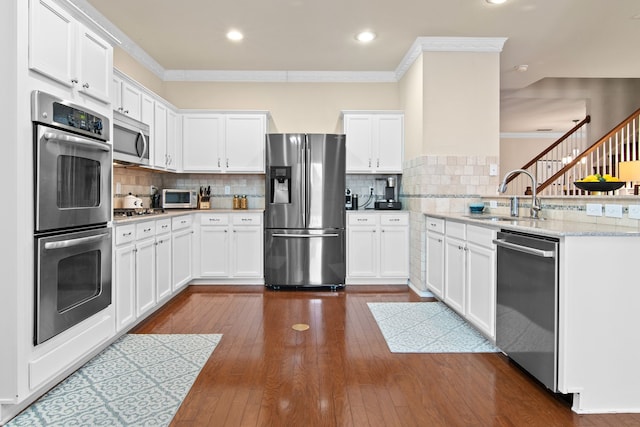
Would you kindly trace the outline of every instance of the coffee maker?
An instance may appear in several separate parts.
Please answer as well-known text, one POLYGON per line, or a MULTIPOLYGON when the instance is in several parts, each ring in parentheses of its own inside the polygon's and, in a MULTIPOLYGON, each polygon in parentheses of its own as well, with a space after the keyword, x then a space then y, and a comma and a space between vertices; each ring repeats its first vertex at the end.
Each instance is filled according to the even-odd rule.
POLYGON ((397 200, 396 190, 397 186, 397 182, 395 177, 391 176, 387 178, 386 183, 384 194, 384 199, 376 201, 374 205, 375 209, 382 210, 401 210, 401 202, 397 200))

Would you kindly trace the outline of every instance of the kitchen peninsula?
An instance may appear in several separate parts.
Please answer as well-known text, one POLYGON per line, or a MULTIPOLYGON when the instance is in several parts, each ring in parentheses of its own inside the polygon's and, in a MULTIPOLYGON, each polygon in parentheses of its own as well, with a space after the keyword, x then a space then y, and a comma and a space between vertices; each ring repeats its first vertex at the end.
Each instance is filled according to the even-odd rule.
MULTIPOLYGON (((635 390, 640 382, 640 367, 636 362, 640 357, 640 341, 629 338, 637 321, 638 303, 640 299, 640 289, 634 282, 637 249, 640 245, 640 231, 636 228, 581 222, 519 218, 501 214, 443 214, 430 212, 425 214, 426 234, 426 265, 427 287, 491 338, 495 337, 496 292, 495 269, 489 281, 477 280, 478 264, 470 264, 467 260, 472 259, 476 236, 481 232, 489 233, 494 242, 496 232, 500 230, 554 238, 559 241, 558 259, 556 328, 557 336, 557 392, 573 395, 573 410, 579 413, 608 412, 633 412, 640 408, 640 399, 635 390), (464 248, 460 264, 476 269, 467 273, 466 277, 472 281, 459 291, 459 298, 447 302, 455 293, 447 288, 459 286, 459 282, 446 280, 451 277, 458 277, 455 271, 448 271, 445 249, 451 240, 456 247, 464 248), (490 313, 483 323, 478 324, 476 314, 490 313), (450 236, 449 229, 462 230, 462 235, 450 236)), ((496 260, 494 248, 485 259, 490 264, 496 260)), ((459 264, 451 267, 459 269, 459 264)))

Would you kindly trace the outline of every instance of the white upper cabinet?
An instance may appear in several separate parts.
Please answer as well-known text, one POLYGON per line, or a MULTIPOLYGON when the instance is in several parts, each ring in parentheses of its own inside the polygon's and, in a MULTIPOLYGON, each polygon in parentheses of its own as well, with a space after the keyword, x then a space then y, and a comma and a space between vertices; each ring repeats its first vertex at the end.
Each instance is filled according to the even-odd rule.
POLYGON ((402 113, 355 112, 344 112, 344 132, 346 136, 346 173, 402 173, 402 168, 404 141, 404 122, 402 113))
MULTIPOLYGON (((113 109, 137 120, 143 121, 142 119, 143 101, 143 94, 140 89, 117 76, 113 76, 112 101, 112 105, 113 109)), ((146 123, 151 125, 151 123, 145 122, 146 123)))
POLYGON ((49 0, 31 0, 29 22, 29 68, 65 87, 71 89, 70 98, 80 95, 87 95, 106 104, 110 103, 110 93, 113 63, 113 47, 97 35, 76 21, 60 7, 49 0))
POLYGON ((243 173, 264 173, 265 168, 264 163, 266 124, 266 113, 194 113, 183 115, 182 165, 184 172, 220 172, 243 173))
POLYGON ((203 171, 207 172, 216 171, 221 171, 222 165, 222 160, 221 147, 224 136, 224 117, 220 114, 185 114, 183 117, 183 169, 185 172, 194 171, 203 171))
POLYGON ((266 116, 263 114, 230 114, 225 116, 225 167, 228 172, 253 172, 264 173, 265 169, 265 148, 266 116))

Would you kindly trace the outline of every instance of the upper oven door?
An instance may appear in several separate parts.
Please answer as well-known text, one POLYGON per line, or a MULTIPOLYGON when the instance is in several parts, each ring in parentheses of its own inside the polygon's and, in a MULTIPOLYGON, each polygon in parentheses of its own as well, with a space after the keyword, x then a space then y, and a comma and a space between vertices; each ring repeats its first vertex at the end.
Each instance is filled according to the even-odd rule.
POLYGON ((111 219, 111 198, 110 194, 112 158, 110 144, 100 140, 79 135, 43 125, 35 125, 35 144, 34 148, 35 164, 35 231, 38 232, 105 223, 111 219))

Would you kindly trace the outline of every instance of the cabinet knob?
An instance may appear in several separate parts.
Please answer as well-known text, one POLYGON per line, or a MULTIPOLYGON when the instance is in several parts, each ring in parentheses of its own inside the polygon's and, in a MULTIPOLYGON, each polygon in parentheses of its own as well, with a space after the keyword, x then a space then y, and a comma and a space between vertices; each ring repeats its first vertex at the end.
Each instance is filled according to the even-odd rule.
POLYGON ((380 161, 378 157, 376 167, 379 167, 380 165, 380 161))
POLYGON ((84 83, 82 86, 84 87, 82 88, 88 89, 90 87, 88 83, 84 83))
POLYGON ((74 79, 76 78, 72 79, 71 78, 71 82, 74 84, 77 84, 78 83, 78 79, 74 79))
POLYGON ((124 110, 125 115, 126 114, 129 114, 129 110, 124 110))
POLYGON ((218 158, 217 165, 219 168, 221 165, 220 158, 218 158))
POLYGON ((368 159, 368 167, 371 167, 371 159, 368 159))

